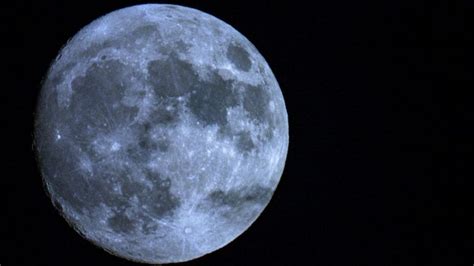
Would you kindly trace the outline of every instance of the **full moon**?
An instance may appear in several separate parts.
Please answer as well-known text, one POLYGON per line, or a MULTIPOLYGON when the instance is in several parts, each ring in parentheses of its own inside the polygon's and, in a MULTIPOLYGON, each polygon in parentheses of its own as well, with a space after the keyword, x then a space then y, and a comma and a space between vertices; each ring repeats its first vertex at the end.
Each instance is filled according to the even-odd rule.
POLYGON ((268 64, 250 41, 226 23, 210 15, 194 9, 173 5, 151 4, 128 7, 112 12, 92 22, 77 33, 62 49, 45 77, 38 101, 35 122, 35 149, 45 188, 57 210, 77 232, 96 245, 117 256, 134 261, 148 263, 171 263, 192 260, 221 248, 243 233, 257 218, 270 201, 283 172, 289 141, 287 112, 281 90, 268 64))

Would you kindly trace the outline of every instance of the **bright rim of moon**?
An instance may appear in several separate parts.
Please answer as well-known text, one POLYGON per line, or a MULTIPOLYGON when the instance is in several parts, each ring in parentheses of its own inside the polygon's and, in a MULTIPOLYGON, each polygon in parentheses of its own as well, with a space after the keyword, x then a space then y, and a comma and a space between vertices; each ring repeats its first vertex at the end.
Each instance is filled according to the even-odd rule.
POLYGON ((281 90, 266 61, 249 41, 232 27, 215 17, 194 9, 172 5, 151 4, 128 7, 105 15, 84 28, 68 42, 50 68, 39 97, 35 129, 37 155, 45 186, 55 206, 74 229, 98 246, 116 255, 130 260, 149 263, 167 263, 187 261, 202 256, 226 245, 246 230, 255 220, 269 202, 283 172, 288 146, 288 118, 281 90))

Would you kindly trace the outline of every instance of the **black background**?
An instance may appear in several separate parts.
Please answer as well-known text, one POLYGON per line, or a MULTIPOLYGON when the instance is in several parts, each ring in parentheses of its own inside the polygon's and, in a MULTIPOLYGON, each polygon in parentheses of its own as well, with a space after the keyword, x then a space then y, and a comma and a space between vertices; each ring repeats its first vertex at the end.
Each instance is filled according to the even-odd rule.
MULTIPOLYGON (((467 184, 467 155, 472 152, 473 114, 468 108, 472 101, 462 88, 472 80, 472 70, 466 63, 472 60, 472 24, 467 17, 472 8, 455 1, 384 1, 370 2, 348 1, 253 1, 167 1, 196 8, 226 21, 249 39, 267 60, 279 82, 286 101, 290 124, 290 146, 284 174, 272 201, 252 227, 226 247, 184 265, 472 265, 472 199, 467 195, 473 188, 467 184)), ((2 207, 0 265, 134 265, 134 263, 112 256, 83 239, 71 229, 55 210, 44 192, 32 151, 32 135, 35 104, 42 78, 61 47, 81 28, 100 16, 119 8, 141 3, 141 1, 12 1, 2 6, 2 65, 5 82, 1 90, 3 152, 1 186, 7 197, 2 207)))

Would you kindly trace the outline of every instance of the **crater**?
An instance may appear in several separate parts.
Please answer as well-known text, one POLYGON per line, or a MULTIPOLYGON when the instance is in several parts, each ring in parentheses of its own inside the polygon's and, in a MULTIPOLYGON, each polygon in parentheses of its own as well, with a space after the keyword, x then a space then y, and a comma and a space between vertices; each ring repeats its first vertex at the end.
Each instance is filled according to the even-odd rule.
POLYGON ((248 72, 250 70, 252 63, 250 59, 250 54, 243 48, 239 45, 233 43, 228 46, 226 56, 231 63, 238 69, 242 71, 248 72))
POLYGON ((63 212, 63 208, 61 204, 58 199, 56 199, 52 198, 52 202, 54 207, 62 214, 63 212))

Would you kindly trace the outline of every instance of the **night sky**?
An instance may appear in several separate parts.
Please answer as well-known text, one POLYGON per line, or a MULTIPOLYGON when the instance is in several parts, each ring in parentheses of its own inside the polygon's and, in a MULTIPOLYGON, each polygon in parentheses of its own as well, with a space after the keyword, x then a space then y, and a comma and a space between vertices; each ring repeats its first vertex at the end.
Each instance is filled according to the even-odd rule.
MULTIPOLYGON (((468 108, 473 103, 466 93, 472 89, 473 69, 465 62, 472 61, 473 41, 472 19, 473 3, 463 7, 460 1, 375 1, 257 1, 166 1, 170 3, 192 7, 213 15, 234 27, 251 41, 265 58, 275 74, 285 98, 290 125, 290 145, 284 174, 271 202, 257 221, 242 235, 222 249, 184 265, 376 265, 472 265, 474 261, 472 206, 467 170, 473 161, 466 158, 472 151, 474 112, 468 108)), ((93 20, 116 9, 147 2, 134 1, 34 1, 18 0, 2 4, 2 53, 3 78, 8 78, 1 91, 3 156, 1 186, 6 197, 2 204, 0 265, 140 265, 108 254, 78 235, 55 210, 44 190, 32 147, 34 114, 37 96, 49 66, 67 40, 93 20)))

